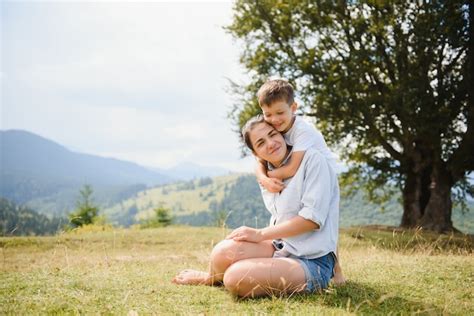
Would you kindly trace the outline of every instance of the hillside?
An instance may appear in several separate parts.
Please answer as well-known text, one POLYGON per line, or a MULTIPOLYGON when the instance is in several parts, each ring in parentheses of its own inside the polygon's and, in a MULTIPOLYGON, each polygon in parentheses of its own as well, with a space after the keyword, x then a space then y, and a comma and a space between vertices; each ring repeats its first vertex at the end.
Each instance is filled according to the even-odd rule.
POLYGON ((25 204, 42 213, 49 215, 62 215, 73 206, 80 187, 85 184, 91 184, 96 191, 96 196, 101 203, 115 203, 122 198, 128 198, 127 192, 131 191, 135 193, 149 185, 155 185, 170 182, 171 178, 130 162, 73 152, 65 147, 47 139, 29 132, 18 130, 0 131, 0 196, 20 204, 25 204))
POLYGON ((213 166, 212 167, 197 165, 199 164, 188 162, 184 162, 176 165, 168 169, 158 169, 154 168, 151 170, 154 170, 161 174, 167 175, 175 179, 183 181, 187 181, 200 178, 209 177, 213 177, 225 175, 230 173, 230 171, 226 169, 213 166))
POLYGON ((223 287, 181 286, 170 283, 173 276, 184 268, 207 269, 210 252, 215 244, 225 236, 228 231, 218 228, 168 227, 148 230, 119 229, 93 232, 86 229, 51 237, 16 237, 0 238, 3 257, 0 278, 0 315, 74 314, 95 315, 99 314, 122 315, 284 315, 288 314, 307 315, 474 315, 474 287, 470 286, 474 272, 472 239, 456 236, 439 236, 410 231, 401 232, 360 228, 341 230, 339 250, 343 269, 350 282, 341 287, 332 287, 320 294, 308 295, 276 296, 259 299, 235 300, 223 287))
POLYGON ((161 205, 171 209, 174 217, 194 216, 201 213, 206 213, 213 209, 218 202, 222 201, 225 195, 235 183, 241 174, 231 174, 226 176, 221 176, 213 178, 203 178, 195 180, 185 181, 175 183, 161 186, 139 192, 133 197, 104 210, 103 212, 112 222, 124 225, 132 223, 131 217, 137 221, 147 218, 153 214, 153 209, 161 205))
MULTIPOLYGON (((250 174, 234 174, 228 176, 212 178, 206 178, 167 185, 143 191, 119 204, 104 210, 104 214, 113 222, 120 225, 128 226, 152 215, 152 209, 161 205, 171 209, 176 223, 182 223, 196 226, 207 225, 214 225, 225 220, 228 227, 236 227, 242 225, 263 227, 268 224, 269 215, 265 208, 254 176, 250 174)), ((362 225, 380 224, 394 226, 399 226, 402 214, 402 209, 397 196, 382 205, 366 202, 362 192, 357 192, 353 197, 342 196, 340 206, 340 227, 346 227, 362 225)), ((458 206, 453 209, 453 220, 455 227, 466 233, 474 233, 474 202, 468 202, 469 210, 464 215, 458 206)))
POLYGON ((18 206, 14 203, 3 198, 0 198, 0 236, 17 236, 40 235, 53 235, 60 231, 67 222, 67 220, 59 218, 50 218, 25 207, 18 206))
POLYGON ((19 130, 0 131, 0 196, 18 204, 31 208, 40 213, 49 216, 63 216, 74 208, 79 190, 85 183, 93 186, 96 202, 102 207, 110 207, 122 201, 147 188, 175 181, 179 179, 187 180, 202 177, 229 174, 228 170, 215 167, 203 166, 193 163, 182 163, 172 168, 164 169, 144 167, 134 163, 115 159, 74 152, 55 142, 30 132, 19 130))
MULTIPOLYGON (((8 180, 21 180, 28 179, 32 181, 65 184, 89 183, 93 185, 129 185, 139 183, 154 185, 169 182, 171 178, 150 170, 137 164, 112 158, 107 158, 70 151, 65 147, 47 139, 29 132, 18 130, 0 131, 2 178, 6 176, 8 180)), ((2 193, 10 192, 11 185, 5 182, 2 186, 2 193)))

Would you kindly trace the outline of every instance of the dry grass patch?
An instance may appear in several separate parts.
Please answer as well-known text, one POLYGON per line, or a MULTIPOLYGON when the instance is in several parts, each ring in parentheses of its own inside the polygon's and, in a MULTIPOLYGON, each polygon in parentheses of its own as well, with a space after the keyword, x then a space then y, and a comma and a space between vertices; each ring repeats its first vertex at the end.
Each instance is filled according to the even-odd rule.
POLYGON ((472 239, 462 242, 462 236, 444 237, 448 242, 421 232, 392 232, 381 229, 351 228, 342 232, 340 252, 344 271, 350 281, 344 286, 330 289, 319 295, 295 295, 291 297, 272 297, 249 300, 235 300, 222 287, 178 286, 169 282, 177 272, 185 268, 206 269, 208 257, 214 245, 225 236, 225 231, 215 228, 168 227, 162 229, 95 231, 71 233, 52 237, 16 238, 0 238, 1 253, 0 288, 0 314, 72 313, 77 314, 223 314, 294 314, 303 315, 380 314, 450 314, 461 315, 474 314, 472 239))

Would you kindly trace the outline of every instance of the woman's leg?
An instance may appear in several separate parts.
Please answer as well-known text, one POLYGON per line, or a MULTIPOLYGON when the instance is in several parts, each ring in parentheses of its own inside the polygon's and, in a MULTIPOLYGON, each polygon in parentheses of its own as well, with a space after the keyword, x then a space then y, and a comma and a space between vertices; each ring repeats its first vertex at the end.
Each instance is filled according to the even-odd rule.
POLYGON ((253 258, 239 261, 230 266, 225 273, 224 278, 224 286, 233 294, 240 297, 256 297, 260 296, 290 294, 301 292, 306 288, 306 280, 305 273, 301 265, 298 261, 288 258, 253 258))
POLYGON ((187 269, 182 271, 175 276, 173 282, 178 284, 195 285, 213 285, 222 282, 225 272, 229 266, 238 261, 251 258, 272 258, 274 251, 274 249, 271 241, 264 241, 259 243, 243 242, 239 242, 231 240, 223 240, 217 244, 211 252, 209 270, 207 271, 200 271, 187 269))

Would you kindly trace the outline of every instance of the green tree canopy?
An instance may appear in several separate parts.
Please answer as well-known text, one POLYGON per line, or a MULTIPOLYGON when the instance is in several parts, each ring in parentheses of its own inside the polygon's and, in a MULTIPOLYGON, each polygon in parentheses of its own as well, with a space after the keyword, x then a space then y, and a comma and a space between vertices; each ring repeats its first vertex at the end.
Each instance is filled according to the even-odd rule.
POLYGON ((317 118, 317 127, 321 130, 329 144, 336 146, 351 168, 345 179, 358 179, 372 195, 395 183, 402 189, 404 212, 401 225, 407 227, 420 226, 441 232, 453 229, 451 218, 453 187, 463 199, 472 189, 466 179, 468 173, 474 169, 473 43, 472 2, 461 1, 260 1, 239 0, 235 3, 233 21, 227 29, 234 37, 243 41, 244 45, 241 60, 253 81, 244 86, 233 86, 242 98, 230 114, 239 128, 249 118, 260 111, 255 96, 259 86, 270 76, 285 77, 295 85, 304 104, 303 112, 317 118))

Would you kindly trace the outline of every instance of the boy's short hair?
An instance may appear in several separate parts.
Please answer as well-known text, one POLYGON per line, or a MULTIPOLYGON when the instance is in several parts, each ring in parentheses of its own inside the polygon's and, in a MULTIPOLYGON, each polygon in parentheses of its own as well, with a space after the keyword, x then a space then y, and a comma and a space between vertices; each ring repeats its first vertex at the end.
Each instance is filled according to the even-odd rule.
POLYGON ((250 138, 250 133, 256 125, 262 123, 266 123, 264 119, 263 115, 259 114, 249 119, 244 125, 241 130, 241 136, 243 141, 249 149, 253 152, 254 152, 253 144, 251 143, 250 138))
POLYGON ((293 88, 291 84, 285 80, 281 79, 272 79, 274 80, 269 80, 263 84, 257 92, 257 96, 260 107, 264 106, 270 106, 273 102, 282 100, 286 101, 290 106, 294 101, 294 92, 293 88))

